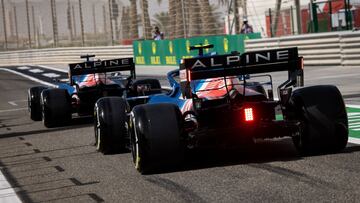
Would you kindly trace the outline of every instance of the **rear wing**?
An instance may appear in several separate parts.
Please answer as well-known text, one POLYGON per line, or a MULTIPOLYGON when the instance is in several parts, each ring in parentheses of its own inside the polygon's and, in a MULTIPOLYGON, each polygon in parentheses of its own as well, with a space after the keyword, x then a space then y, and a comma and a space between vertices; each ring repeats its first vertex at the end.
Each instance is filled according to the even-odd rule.
POLYGON ((211 78, 222 77, 251 74, 284 71, 288 71, 289 75, 288 80, 279 87, 286 86, 303 86, 303 58, 298 56, 298 49, 295 47, 291 48, 277 49, 270 50, 247 52, 240 55, 235 53, 235 54, 220 55, 214 56, 200 57, 185 59, 180 66, 180 79, 183 92, 188 98, 191 94, 190 85, 191 80, 197 80, 211 78))
POLYGON ((121 71, 130 71, 131 77, 135 79, 135 65, 133 61, 133 58, 120 58, 118 59, 105 60, 93 61, 88 61, 81 63, 79 63, 69 64, 69 76, 71 83, 71 85, 73 85, 72 76, 80 75, 84 75, 98 73, 112 72, 121 71))

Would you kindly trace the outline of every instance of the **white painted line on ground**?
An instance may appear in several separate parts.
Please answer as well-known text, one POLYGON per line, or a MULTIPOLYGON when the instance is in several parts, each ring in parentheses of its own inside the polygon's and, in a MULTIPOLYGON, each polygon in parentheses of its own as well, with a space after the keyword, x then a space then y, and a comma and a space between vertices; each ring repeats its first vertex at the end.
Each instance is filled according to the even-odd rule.
POLYGON ((44 81, 42 81, 38 79, 24 74, 10 69, 4 68, 0 68, 0 70, 7 71, 18 75, 26 78, 35 82, 51 87, 56 87, 58 86, 44 81))
POLYGON ((51 67, 42 65, 36 65, 36 66, 47 69, 52 70, 58 71, 61 72, 67 73, 68 71, 63 69, 51 67))
POLYGON ((355 138, 349 137, 348 140, 349 143, 358 144, 360 144, 360 139, 359 138, 355 138))
POLYGON ((360 108, 360 105, 346 104, 346 107, 355 108, 360 108))
POLYGON ((24 99, 20 100, 13 100, 8 102, 17 102, 15 103, 21 102, 25 102, 29 100, 25 99, 25 100, 24 99))
POLYGON ((12 109, 0 110, 0 113, 7 112, 19 111, 23 110, 27 110, 29 108, 18 108, 16 109, 12 109))
POLYGON ((55 78, 60 77, 60 75, 55 73, 46 73, 42 74, 43 76, 51 78, 55 78))
POLYGON ((15 102, 11 101, 8 102, 8 103, 13 106, 18 106, 15 102))
POLYGON ((357 123, 353 124, 349 124, 349 127, 352 128, 360 127, 360 123, 357 123))
POLYGON ((350 129, 356 131, 360 131, 360 128, 356 128, 354 129, 350 129))
POLYGON ((349 123, 352 123, 360 121, 360 117, 359 119, 349 119, 349 123))
POLYGON ((19 66, 21 67, 17 67, 17 69, 22 70, 26 70, 30 69, 30 67, 24 66, 19 66))
POLYGON ((6 179, 2 172, 0 170, 0 202, 3 203, 21 203, 21 201, 18 196, 17 196, 15 191, 14 188, 12 188, 10 184, 6 179))
POLYGON ((349 119, 354 118, 360 118, 360 115, 352 115, 348 116, 349 119))
POLYGON ((354 116, 360 115, 360 112, 351 112, 353 113, 348 113, 348 117, 351 116, 349 117, 354 116))
POLYGON ((43 70, 39 69, 30 69, 29 72, 36 73, 40 73, 45 72, 43 70))

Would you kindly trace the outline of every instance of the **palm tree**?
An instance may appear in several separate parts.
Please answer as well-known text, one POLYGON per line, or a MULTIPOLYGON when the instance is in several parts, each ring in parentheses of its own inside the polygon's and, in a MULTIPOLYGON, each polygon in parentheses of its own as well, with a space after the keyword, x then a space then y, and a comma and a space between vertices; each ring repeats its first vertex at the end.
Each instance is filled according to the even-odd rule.
POLYGON ((169 0, 169 13, 168 11, 170 19, 169 24, 169 36, 170 38, 174 38, 175 36, 176 18, 176 14, 177 16, 176 9, 177 4, 176 3, 180 0, 169 0))
POLYGON ((122 38, 125 39, 129 39, 130 37, 129 31, 130 29, 130 20, 129 22, 130 16, 130 8, 128 7, 123 7, 122 11, 121 24, 122 38))
POLYGON ((138 30, 137 11, 137 7, 136 0, 129 0, 130 2, 130 35, 131 39, 138 39, 138 30))
POLYGON ((190 7, 186 10, 189 10, 189 21, 188 19, 189 24, 188 28, 189 34, 187 34, 191 37, 195 36, 199 36, 201 33, 201 16, 199 12, 198 11, 200 10, 200 6, 198 0, 191 0, 189 6, 190 7))
POLYGON ((148 10, 148 0, 140 0, 141 7, 142 11, 141 19, 143 28, 143 33, 144 39, 151 39, 151 29, 150 18, 148 10))
POLYGON ((181 0, 177 0, 176 3, 176 15, 175 20, 176 18, 175 26, 175 36, 176 38, 180 38, 185 37, 184 34, 185 31, 184 26, 185 22, 184 23, 184 19, 185 21, 182 7, 182 2, 181 0))
POLYGON ((215 28, 215 19, 212 13, 211 7, 209 1, 210 0, 199 0, 200 4, 200 8, 202 23, 202 34, 206 35, 210 35, 214 34, 215 28))

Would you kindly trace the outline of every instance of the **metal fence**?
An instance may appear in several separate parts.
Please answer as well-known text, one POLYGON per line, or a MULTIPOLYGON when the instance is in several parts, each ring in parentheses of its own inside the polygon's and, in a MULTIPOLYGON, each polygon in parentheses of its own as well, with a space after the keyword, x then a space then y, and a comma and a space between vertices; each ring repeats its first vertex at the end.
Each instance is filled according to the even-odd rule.
POLYGON ((166 39, 197 36, 204 35, 216 35, 225 33, 225 17, 229 12, 229 2, 217 0, 140 0, 1 0, 0 21, 0 50, 14 50, 34 48, 47 48, 77 46, 97 46, 120 45, 130 45, 134 39, 152 39, 153 35, 153 27, 158 26, 166 39))
POLYGON ((298 12, 294 4, 283 4, 278 13, 275 7, 270 8, 265 12, 266 30, 266 35, 270 37, 274 37, 301 34, 314 33, 329 32, 349 30, 360 28, 360 0, 319 0, 317 1, 309 1, 309 3, 301 4, 299 7, 298 12))
POLYGON ((304 56, 304 64, 307 66, 355 66, 360 67, 360 61, 359 57, 360 53, 360 31, 343 31, 339 32, 321 33, 304 35, 290 36, 276 37, 269 39, 263 39, 249 40, 245 41, 245 49, 248 51, 253 51, 267 49, 291 47, 299 47, 299 55, 304 56))

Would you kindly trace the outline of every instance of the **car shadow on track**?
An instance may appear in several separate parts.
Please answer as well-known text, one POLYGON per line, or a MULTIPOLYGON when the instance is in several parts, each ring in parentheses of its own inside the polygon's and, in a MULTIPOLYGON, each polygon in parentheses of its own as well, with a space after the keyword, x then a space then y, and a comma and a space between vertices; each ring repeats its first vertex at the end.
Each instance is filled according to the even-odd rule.
MULTIPOLYGON (((201 150, 189 152, 187 154, 184 162, 181 167, 175 168, 176 167, 167 168, 163 170, 155 172, 151 174, 163 173, 167 173, 183 171, 198 170, 208 168, 241 165, 247 165, 269 163, 277 161, 283 162, 300 160, 307 157, 327 155, 323 154, 304 156, 300 155, 293 144, 291 138, 282 138, 284 139, 272 140, 266 140, 257 142, 256 144, 250 147, 245 147, 242 149, 223 149, 201 150)), ((360 145, 350 145, 342 151, 337 154, 342 154, 360 152, 360 145)))
POLYGON ((92 117, 87 117, 81 118, 83 117, 79 118, 74 118, 70 124, 63 125, 52 128, 47 128, 43 127, 43 129, 39 129, 21 132, 11 132, 0 135, 0 139, 3 138, 7 138, 21 136, 25 136, 35 134, 39 134, 53 132, 67 130, 75 129, 79 128, 88 127, 93 125, 93 121, 92 117))

